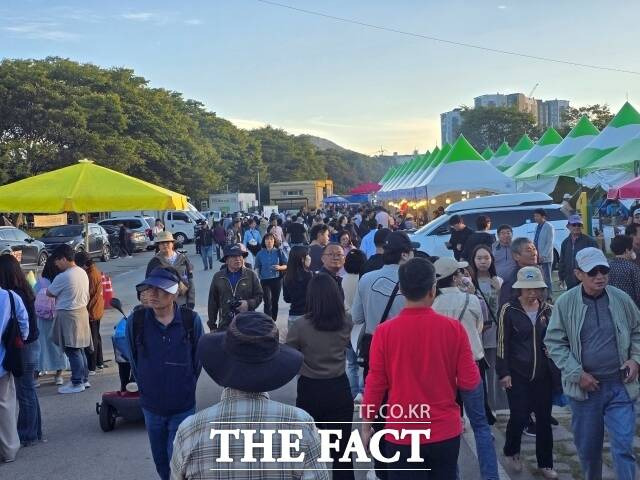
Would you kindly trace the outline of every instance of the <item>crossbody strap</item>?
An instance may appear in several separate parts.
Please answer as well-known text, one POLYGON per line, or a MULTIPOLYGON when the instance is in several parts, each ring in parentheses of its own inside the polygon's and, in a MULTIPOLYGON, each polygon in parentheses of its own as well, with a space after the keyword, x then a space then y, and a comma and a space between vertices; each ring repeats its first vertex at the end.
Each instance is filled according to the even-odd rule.
POLYGON ((482 291, 478 286, 475 291, 479 292, 487 307, 488 312, 491 317, 492 321, 497 324, 497 322, 493 312, 486 297, 482 291))
POLYGON ((466 293, 465 298, 465 303, 461 312, 458 317, 458 320, 461 321, 465 314, 470 300, 470 294, 468 293, 466 293))
POLYGON ((15 306, 15 301, 13 297, 13 293, 11 290, 7 290, 9 296, 11 312, 10 313, 10 319, 12 320, 16 320, 17 322, 17 316, 15 306))
POLYGON ((379 324, 381 324, 386 321, 387 318, 396 296, 399 290, 399 283, 400 282, 396 283, 394 288, 388 301, 380 321, 379 324))

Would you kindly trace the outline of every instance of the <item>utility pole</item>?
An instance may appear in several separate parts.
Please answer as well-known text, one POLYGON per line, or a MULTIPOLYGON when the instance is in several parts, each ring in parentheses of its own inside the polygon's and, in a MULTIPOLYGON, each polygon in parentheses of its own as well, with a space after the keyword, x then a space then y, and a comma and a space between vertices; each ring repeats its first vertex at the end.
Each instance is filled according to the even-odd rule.
POLYGON ((261 200, 260 197, 260 180, 259 167, 257 170, 257 193, 258 207, 260 207, 261 200))

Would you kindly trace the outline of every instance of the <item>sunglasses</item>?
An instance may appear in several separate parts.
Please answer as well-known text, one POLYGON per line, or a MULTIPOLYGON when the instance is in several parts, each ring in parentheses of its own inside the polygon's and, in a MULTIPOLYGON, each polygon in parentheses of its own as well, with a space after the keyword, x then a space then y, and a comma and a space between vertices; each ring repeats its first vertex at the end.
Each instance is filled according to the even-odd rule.
POLYGON ((606 275, 609 273, 610 269, 609 267, 603 266, 596 266, 588 272, 586 272, 588 276, 593 277, 597 276, 599 274, 606 275))

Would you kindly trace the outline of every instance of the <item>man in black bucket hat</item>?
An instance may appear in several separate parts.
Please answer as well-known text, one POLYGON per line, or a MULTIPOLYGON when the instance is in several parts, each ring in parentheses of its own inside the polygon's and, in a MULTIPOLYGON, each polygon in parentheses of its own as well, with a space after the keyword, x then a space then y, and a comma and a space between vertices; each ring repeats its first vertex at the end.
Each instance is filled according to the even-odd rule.
POLYGON ((260 478, 265 480, 287 478, 329 479, 326 464, 317 462, 320 455, 320 439, 312 417, 306 412, 296 407, 271 400, 267 392, 284 386, 297 375, 302 365, 303 357, 299 351, 279 343, 279 333, 271 318, 260 312, 239 313, 224 332, 206 334, 199 340, 198 357, 207 373, 215 382, 224 387, 220 402, 195 414, 180 425, 175 438, 171 467, 173 479, 213 479, 260 478), (304 461, 268 463, 259 457, 264 450, 261 446, 245 452, 245 441, 242 435, 230 435, 229 430, 258 430, 253 436, 254 442, 264 442, 262 428, 276 432, 274 440, 281 430, 300 430, 299 451, 282 452, 280 442, 273 441, 272 458, 281 460, 287 452, 293 459, 304 453, 304 461), (256 458, 256 462, 241 461, 245 455, 256 458), (231 462, 220 463, 220 458, 230 458, 231 462))

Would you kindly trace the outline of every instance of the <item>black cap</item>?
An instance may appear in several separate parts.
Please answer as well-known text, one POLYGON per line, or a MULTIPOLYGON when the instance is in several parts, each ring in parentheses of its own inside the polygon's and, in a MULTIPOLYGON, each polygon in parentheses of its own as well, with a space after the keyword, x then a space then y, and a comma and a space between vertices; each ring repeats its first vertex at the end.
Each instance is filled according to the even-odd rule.
POLYGON ((453 226, 458 224, 462 221, 462 217, 461 216, 456 214, 457 215, 452 215, 449 220, 449 225, 453 226))
POLYGON ((411 241, 406 233, 402 231, 396 231, 388 234, 386 242, 384 244, 384 248, 385 252, 405 251, 418 249, 421 245, 419 243, 411 241))
POLYGON ((232 244, 230 245, 226 245, 223 250, 223 256, 221 260, 224 262, 227 257, 238 256, 247 257, 249 253, 243 250, 240 244, 232 244))
POLYGON ((377 230, 375 234, 374 235, 374 245, 377 246, 384 246, 385 242, 386 242, 387 238, 391 232, 391 230, 387 228, 383 228, 378 230, 377 230))

